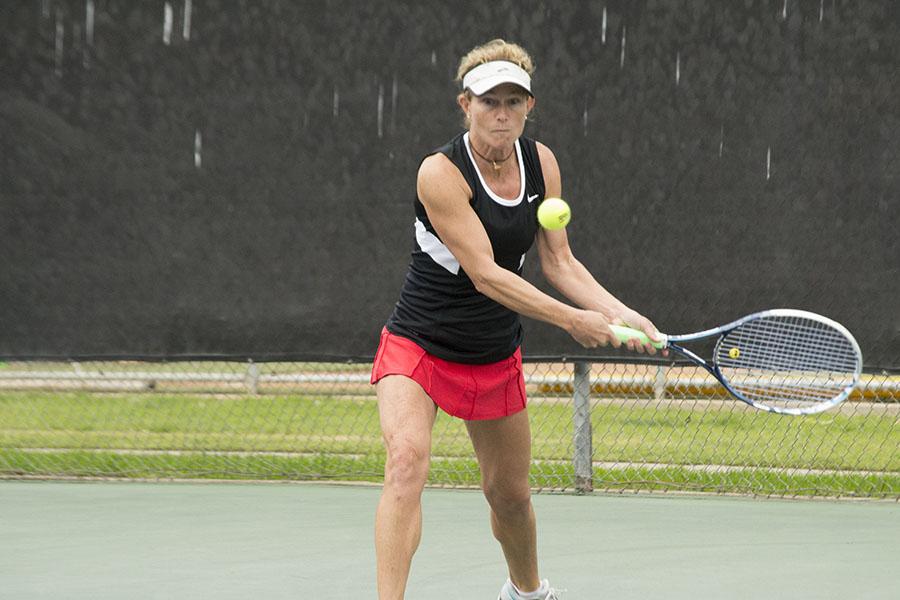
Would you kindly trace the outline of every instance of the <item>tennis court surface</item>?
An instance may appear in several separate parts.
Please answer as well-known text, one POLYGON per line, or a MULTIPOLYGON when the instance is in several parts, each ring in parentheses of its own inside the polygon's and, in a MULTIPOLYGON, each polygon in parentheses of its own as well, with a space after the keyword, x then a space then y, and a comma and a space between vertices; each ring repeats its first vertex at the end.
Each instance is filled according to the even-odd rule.
MULTIPOLYGON (((312 484, 182 483, 0 481, 0 597, 20 600, 41 599, 322 598, 326 599, 375 598, 372 528, 379 487, 312 484)), ((566 591, 562 599, 758 599, 894 599, 900 597, 896 558, 900 552, 900 505, 892 501, 795 501, 714 496, 537 494, 534 501, 539 520, 542 573, 566 591)), ((493 600, 505 576, 501 554, 490 534, 485 500, 476 490, 427 489, 424 496, 425 523, 422 544, 414 562, 407 598, 465 598, 493 600)))

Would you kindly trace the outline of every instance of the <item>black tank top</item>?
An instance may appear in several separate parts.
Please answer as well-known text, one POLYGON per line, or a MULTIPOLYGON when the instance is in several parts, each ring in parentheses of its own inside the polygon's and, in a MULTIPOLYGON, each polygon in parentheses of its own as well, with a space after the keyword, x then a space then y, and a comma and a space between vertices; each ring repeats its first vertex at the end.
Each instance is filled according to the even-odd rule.
MULTIPOLYGON (((428 352, 440 358, 458 363, 483 364, 499 361, 512 355, 521 343, 523 334, 519 315, 477 291, 475 286, 434 230, 422 203, 417 197, 415 201, 415 236, 411 260, 399 300, 386 326, 390 332, 411 339, 428 352)), ((521 276, 525 254, 532 245, 539 226, 536 215, 537 207, 545 194, 545 185, 535 142, 525 137, 518 138, 515 145, 521 183, 519 195, 513 200, 502 199, 489 190, 476 167, 465 131, 436 151, 445 154, 461 172, 472 191, 471 205, 484 226, 491 243, 496 264, 521 276)))

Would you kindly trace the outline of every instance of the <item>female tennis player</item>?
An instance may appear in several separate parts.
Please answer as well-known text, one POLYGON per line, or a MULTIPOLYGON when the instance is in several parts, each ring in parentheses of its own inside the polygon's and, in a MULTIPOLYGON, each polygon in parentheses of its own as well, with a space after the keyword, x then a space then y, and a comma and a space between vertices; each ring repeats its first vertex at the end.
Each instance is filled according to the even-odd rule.
MULTIPOLYGON (((457 74, 463 89, 456 99, 465 117, 466 130, 422 160, 418 173, 415 207, 415 246, 400 298, 381 335, 371 378, 377 389, 381 426, 387 453, 384 487, 376 515, 377 586, 380 600, 403 599, 412 558, 420 540, 422 521, 420 500, 429 469, 432 430, 438 408, 465 421, 481 471, 483 491, 489 504, 492 529, 508 564, 508 578, 500 591, 499 600, 550 600, 558 597, 538 571, 535 517, 530 497, 529 474, 531 443, 520 348, 522 337, 520 314, 561 327, 586 348, 620 344, 608 325, 627 324, 658 340, 658 332, 652 323, 607 292, 572 254, 565 230, 541 230, 536 219, 537 206, 543 198, 561 196, 561 176, 554 154, 542 144, 523 136, 526 120, 536 101, 531 89, 532 59, 522 47, 498 39, 471 50, 461 60, 457 74), (569 305, 546 295, 521 277, 524 255, 536 240, 545 278, 573 304, 569 305)), ((634 351, 656 351, 633 340, 626 345, 634 351)))

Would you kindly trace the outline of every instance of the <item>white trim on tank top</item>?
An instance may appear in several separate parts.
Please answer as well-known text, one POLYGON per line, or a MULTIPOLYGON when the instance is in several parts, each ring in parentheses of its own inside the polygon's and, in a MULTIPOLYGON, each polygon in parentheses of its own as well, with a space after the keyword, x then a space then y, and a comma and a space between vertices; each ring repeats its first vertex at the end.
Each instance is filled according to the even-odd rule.
POLYGON ((520 183, 520 189, 517 198, 511 200, 503 198, 492 191, 485 181, 479 168, 473 156, 469 139, 469 132, 466 132, 463 138, 464 144, 470 160, 477 173, 482 186, 486 192, 494 201, 503 206, 512 207, 519 205, 523 200, 525 189, 525 175, 524 166, 519 139, 515 140, 515 149, 519 165, 520 183))
POLYGON ((460 265, 456 258, 449 249, 437 236, 427 230, 422 222, 417 217, 414 222, 416 241, 421 251, 425 253, 436 263, 454 275, 458 275, 460 269, 460 265))

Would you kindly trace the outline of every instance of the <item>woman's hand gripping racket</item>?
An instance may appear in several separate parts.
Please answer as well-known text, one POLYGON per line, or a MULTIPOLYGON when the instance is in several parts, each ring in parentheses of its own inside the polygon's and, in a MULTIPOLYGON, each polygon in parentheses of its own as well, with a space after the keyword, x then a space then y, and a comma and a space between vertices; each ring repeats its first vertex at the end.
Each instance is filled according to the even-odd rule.
POLYGON ((756 408, 776 413, 795 415, 819 413, 845 400, 858 383, 862 367, 862 357, 858 344, 850 332, 837 322, 814 313, 791 309, 775 309, 752 314, 726 325, 697 333, 681 335, 664 335, 662 342, 653 342, 640 330, 614 325, 610 328, 623 343, 633 339, 660 349, 670 348, 701 366, 716 378, 732 395, 756 408), (711 359, 707 361, 679 344, 718 336, 711 359))

